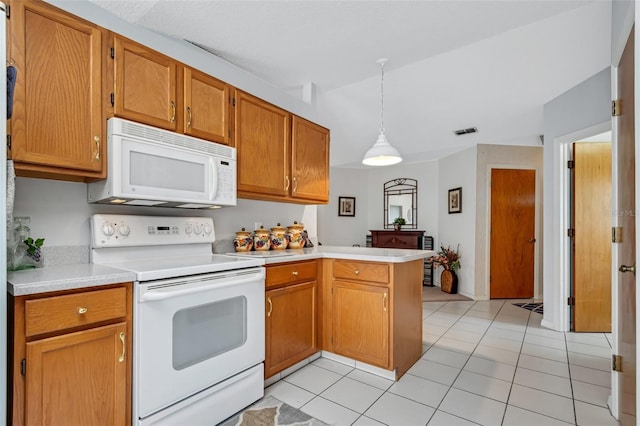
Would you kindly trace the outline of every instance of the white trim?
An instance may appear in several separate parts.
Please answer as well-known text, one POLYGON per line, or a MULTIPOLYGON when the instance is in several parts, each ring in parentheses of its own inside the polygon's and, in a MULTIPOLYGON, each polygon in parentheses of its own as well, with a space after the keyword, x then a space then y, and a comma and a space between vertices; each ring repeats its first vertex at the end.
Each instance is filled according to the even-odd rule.
POLYGON ((485 253, 487 253, 485 260, 485 289, 486 299, 490 299, 490 263, 491 253, 490 248, 491 237, 490 233, 491 225, 491 173, 493 169, 503 169, 534 170, 536 174, 534 182, 535 201, 534 216, 534 237, 536 240, 534 252, 534 284, 533 299, 542 299, 542 293, 543 287, 540 279, 542 275, 540 272, 542 239, 541 223, 542 209, 542 191, 543 177, 541 167, 519 164, 505 164, 491 163, 487 165, 486 189, 487 193, 486 214, 487 220, 485 225, 487 230, 487 237, 485 243, 485 253))

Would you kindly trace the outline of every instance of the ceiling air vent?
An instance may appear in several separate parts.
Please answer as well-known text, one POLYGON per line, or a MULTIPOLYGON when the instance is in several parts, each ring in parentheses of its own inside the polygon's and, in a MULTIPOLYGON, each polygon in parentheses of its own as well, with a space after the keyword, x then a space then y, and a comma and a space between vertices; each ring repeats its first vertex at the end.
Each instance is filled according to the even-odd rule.
POLYGON ((473 128, 468 128, 464 129, 454 130, 454 133, 458 136, 474 133, 478 132, 478 129, 475 127, 471 127, 473 128))

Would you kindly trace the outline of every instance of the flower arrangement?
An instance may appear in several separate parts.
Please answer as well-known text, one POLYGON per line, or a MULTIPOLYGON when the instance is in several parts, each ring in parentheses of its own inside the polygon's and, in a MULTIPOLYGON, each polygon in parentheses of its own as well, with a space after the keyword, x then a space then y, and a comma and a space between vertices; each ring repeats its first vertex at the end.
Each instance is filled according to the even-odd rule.
POLYGON ((438 253, 436 256, 433 256, 429 259, 437 266, 442 266, 446 270, 456 271, 461 267, 459 259, 462 257, 459 253, 459 245, 454 251, 449 245, 446 249, 442 244, 438 253))

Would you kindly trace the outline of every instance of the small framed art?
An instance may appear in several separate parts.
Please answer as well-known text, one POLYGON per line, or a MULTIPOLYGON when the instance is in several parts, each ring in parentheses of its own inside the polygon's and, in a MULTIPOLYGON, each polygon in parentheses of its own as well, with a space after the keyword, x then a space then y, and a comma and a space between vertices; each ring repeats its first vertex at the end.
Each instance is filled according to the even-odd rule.
POLYGON ((448 214, 457 213, 461 213, 462 209, 462 187, 451 189, 448 192, 448 214))
POLYGON ((338 216, 344 216, 355 217, 356 199, 355 197, 339 197, 339 209, 338 216))

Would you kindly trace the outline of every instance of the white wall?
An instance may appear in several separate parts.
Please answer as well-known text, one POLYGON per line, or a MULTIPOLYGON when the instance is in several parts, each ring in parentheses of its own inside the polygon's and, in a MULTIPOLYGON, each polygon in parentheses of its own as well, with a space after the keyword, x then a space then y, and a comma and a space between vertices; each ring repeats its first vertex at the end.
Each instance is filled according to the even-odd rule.
MULTIPOLYGON (((438 238, 435 242, 436 248, 442 245, 455 248, 459 245, 461 256, 461 268, 458 272, 458 292, 469 297, 475 298, 475 273, 476 263, 475 259, 476 243, 476 203, 477 197, 476 190, 477 146, 470 148, 440 160, 439 164, 437 208, 438 212, 438 238), (448 214, 448 190, 462 186, 462 213, 448 214)), ((438 283, 440 269, 435 272, 438 283)))
POLYGON ((518 147, 499 145, 478 145, 477 176, 476 234, 475 259, 475 299, 488 299, 490 295, 489 290, 489 271, 490 235, 488 231, 490 227, 490 174, 492 168, 532 169, 536 170, 536 211, 535 215, 536 223, 536 247, 534 279, 534 298, 540 298, 542 294, 541 278, 542 274, 542 214, 543 210, 542 199, 543 172, 542 168, 543 156, 543 147, 518 147))
POLYGON ((542 324, 553 329, 565 331, 569 330, 568 311, 564 302, 568 296, 568 277, 566 253, 568 242, 563 224, 565 217, 564 207, 567 196, 565 159, 563 153, 567 143, 608 130, 611 122, 611 69, 607 68, 544 105, 544 167, 543 202, 544 206, 543 221, 544 225, 543 240, 543 299, 545 307, 542 324))
POLYGON ((307 206, 295 204, 257 201, 240 199, 237 206, 214 210, 189 210, 162 208, 87 204, 86 184, 41 179, 17 178, 14 216, 29 216, 31 220, 31 236, 46 238, 45 246, 65 246, 90 245, 89 216, 95 213, 191 216, 208 216, 213 217, 217 240, 232 239, 243 226, 248 230, 254 230, 254 222, 261 222, 265 228, 271 228, 279 221, 284 227, 296 221, 304 224, 311 238, 317 236, 316 205, 307 206))
POLYGON ((437 205, 438 195, 438 178, 439 162, 426 162, 419 164, 400 164, 387 167, 360 169, 332 168, 331 173, 330 204, 318 207, 318 218, 319 240, 326 245, 348 245, 359 244, 364 246, 366 241, 365 236, 373 229, 384 229, 384 222, 383 217, 384 209, 383 186, 385 182, 397 178, 411 178, 417 180, 418 184, 417 204, 417 226, 419 230, 424 230, 426 235, 430 235, 437 239, 438 221, 437 205), (356 197, 356 217, 338 217, 338 200, 339 196, 347 196, 356 197))

